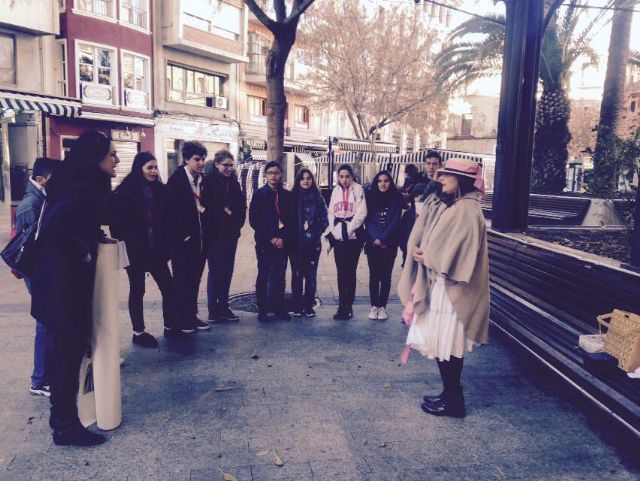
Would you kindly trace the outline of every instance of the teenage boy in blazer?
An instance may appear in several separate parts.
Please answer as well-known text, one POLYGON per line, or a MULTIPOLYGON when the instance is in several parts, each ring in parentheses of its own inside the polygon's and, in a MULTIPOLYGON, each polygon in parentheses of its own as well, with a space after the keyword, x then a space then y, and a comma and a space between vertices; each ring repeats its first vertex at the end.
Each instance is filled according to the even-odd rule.
POLYGON ((246 216, 246 200, 242 192, 235 170, 235 159, 229 150, 220 150, 214 154, 213 169, 204 177, 203 201, 207 223, 206 231, 209 242, 208 255, 209 272, 207 282, 207 291, 209 315, 209 321, 218 322, 236 322, 240 319, 229 309, 229 291, 233 273, 238 241, 246 216))
POLYGON ((293 249, 295 240, 296 210, 293 194, 282 186, 282 168, 280 163, 276 161, 270 161, 265 167, 266 185, 255 192, 252 198, 249 211, 250 224, 255 232, 256 252, 258 267, 258 273, 256 283, 256 293, 259 321, 269 321, 268 310, 273 311, 277 319, 290 320, 284 301, 285 281, 288 255, 293 249))
POLYGON ((183 166, 176 169, 167 182, 169 224, 172 234, 172 247, 171 262, 175 285, 177 312, 176 326, 166 334, 190 334, 198 330, 210 329, 210 325, 198 319, 198 293, 206 259, 206 243, 204 225, 204 215, 205 209, 201 201, 202 197, 204 169, 207 151, 201 143, 196 141, 187 141, 182 148, 183 166))

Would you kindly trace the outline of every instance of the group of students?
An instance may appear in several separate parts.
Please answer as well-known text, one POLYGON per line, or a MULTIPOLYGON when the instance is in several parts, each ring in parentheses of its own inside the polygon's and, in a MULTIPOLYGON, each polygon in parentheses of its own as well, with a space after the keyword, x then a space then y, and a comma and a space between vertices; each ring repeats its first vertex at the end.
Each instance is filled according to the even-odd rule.
POLYGON ((255 193, 250 204, 249 220, 255 234, 258 275, 256 283, 256 293, 259 321, 267 321, 271 312, 278 319, 290 319, 284 301, 287 260, 290 259, 292 276, 293 314, 298 317, 313 317, 317 283, 317 271, 324 232, 329 228, 326 238, 334 252, 339 296, 339 306, 333 318, 337 320, 350 320, 353 316, 353 305, 356 289, 356 272, 363 247, 368 259, 371 308, 368 319, 384 321, 388 318, 387 307, 393 268, 399 246, 405 252, 410 232, 423 199, 437 189, 437 184, 432 178, 443 161, 437 152, 429 151, 425 171, 421 174, 413 164, 407 167, 405 184, 402 191, 397 188, 390 173, 384 169, 376 175, 367 189, 357 183, 351 166, 345 163, 337 169, 337 186, 333 189, 328 208, 317 186, 312 172, 304 167, 297 175, 290 192, 282 184, 282 167, 276 160, 265 164, 266 184, 255 193))
MULTIPOLYGON (((80 364, 89 346, 97 250, 99 242, 125 241, 129 260, 129 308, 133 329, 133 343, 143 347, 158 347, 158 340, 146 331, 143 312, 146 273, 153 277, 161 291, 165 338, 184 337, 211 326, 198 318, 198 294, 205 263, 210 264, 207 285, 209 322, 235 322, 240 319, 229 309, 229 293, 238 241, 246 216, 246 202, 236 175, 233 154, 223 149, 206 165, 207 149, 199 142, 186 142, 182 149, 183 166, 178 167, 165 184, 160 180, 156 158, 150 152, 137 153, 130 172, 113 192, 111 186, 119 160, 111 138, 95 130, 85 131, 75 142, 63 162, 37 159, 26 197, 17 209, 16 228, 38 222, 39 261, 31 279, 25 280, 32 296, 31 314, 36 320, 35 359, 31 393, 50 396, 51 407, 50 424, 55 444, 88 446, 103 443, 105 438, 84 428, 79 421, 76 402, 80 364), (100 228, 106 224, 110 229, 111 239, 100 228)), ((413 296, 417 285, 423 288, 435 279, 449 280, 448 273, 415 267, 426 265, 420 249, 425 246, 421 235, 416 234, 435 211, 439 215, 473 190, 443 195, 440 189, 444 182, 436 177, 442 161, 435 151, 428 156, 424 174, 409 165, 403 190, 398 189, 388 171, 378 172, 367 190, 357 183, 351 166, 342 164, 337 171, 338 182, 327 208, 310 170, 301 168, 290 191, 283 187, 281 165, 273 160, 265 165, 266 184, 252 195, 248 219, 254 231, 258 270, 256 292, 259 321, 291 318, 284 301, 287 262, 291 262, 294 317, 314 317, 318 267, 323 234, 334 251, 340 302, 334 320, 351 320, 356 286, 356 269, 363 246, 369 261, 371 305, 370 319, 384 320, 398 246, 403 250, 404 273, 399 292, 409 311, 418 317, 407 316, 411 327, 407 344, 429 356, 442 354, 422 345, 424 329, 415 334, 424 306, 424 296, 413 296)), ((461 248, 440 260, 465 275, 451 285, 468 283, 472 261, 457 262, 461 248)), ((455 332, 456 349, 443 354, 462 357, 459 348, 470 332, 466 324, 455 332)), ((485 341, 484 327, 474 327, 472 343, 485 341)), ((457 313, 461 301, 468 292, 462 289, 451 300, 457 313)), ((462 242, 467 242, 465 226, 461 224, 462 242)), ((453 249, 441 237, 442 246, 453 249)))
POLYGON ((224 149, 215 154, 211 171, 204 175, 207 148, 197 142, 186 142, 182 148, 183 165, 174 172, 166 184, 161 182, 155 157, 150 152, 141 152, 136 155, 130 172, 113 192, 111 186, 119 159, 111 138, 100 132, 90 129, 80 135, 62 162, 45 158, 36 159, 26 196, 16 210, 16 229, 23 229, 37 221, 38 262, 30 279, 25 279, 32 298, 31 313, 36 320, 36 336, 31 393, 50 397, 51 408, 50 423, 55 444, 88 446, 103 443, 105 438, 84 428, 79 421, 76 402, 80 364, 89 347, 96 260, 99 243, 125 242, 129 263, 126 269, 130 284, 129 308, 133 329, 133 343, 143 347, 158 347, 158 340, 146 331, 143 312, 146 273, 151 274, 161 290, 165 337, 185 337, 199 330, 210 329, 210 325, 198 318, 198 293, 205 262, 209 262, 208 293, 209 320, 216 322, 238 321, 238 317, 229 309, 228 296, 237 244, 246 214, 245 200, 234 172, 234 156, 224 149), (109 225, 109 237, 101 228, 109 225))

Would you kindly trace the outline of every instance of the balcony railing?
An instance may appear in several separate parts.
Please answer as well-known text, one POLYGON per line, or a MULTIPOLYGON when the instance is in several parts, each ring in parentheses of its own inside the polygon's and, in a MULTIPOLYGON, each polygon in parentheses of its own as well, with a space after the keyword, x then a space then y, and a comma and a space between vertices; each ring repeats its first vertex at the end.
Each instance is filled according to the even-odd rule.
MULTIPOLYGON (((266 75, 267 54, 249 53, 249 63, 246 72, 253 75, 266 75)), ((295 74, 291 64, 288 62, 285 67, 285 74, 284 76, 286 80, 291 81, 295 81, 295 74)))
POLYGON ((247 66, 247 73, 251 74, 262 75, 266 75, 266 54, 259 54, 249 53, 249 63, 247 66))

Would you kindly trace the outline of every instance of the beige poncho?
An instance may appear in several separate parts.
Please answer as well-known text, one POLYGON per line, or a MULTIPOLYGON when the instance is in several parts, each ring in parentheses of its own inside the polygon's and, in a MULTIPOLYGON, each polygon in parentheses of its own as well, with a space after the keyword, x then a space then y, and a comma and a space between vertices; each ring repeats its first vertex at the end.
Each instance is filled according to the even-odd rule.
POLYGON ((465 331, 466 337, 477 343, 486 343, 488 339, 489 301, 489 279, 486 225, 480 205, 478 192, 474 192, 461 197, 449 208, 435 195, 430 196, 421 210, 409 238, 408 245, 407 260, 398 287, 399 296, 405 305, 410 302, 412 287, 414 292, 413 300, 415 314, 419 316, 427 310, 429 305, 429 294, 438 274, 446 275, 446 292, 465 331), (413 253, 418 247, 424 251, 424 263, 418 263, 413 260, 413 253))

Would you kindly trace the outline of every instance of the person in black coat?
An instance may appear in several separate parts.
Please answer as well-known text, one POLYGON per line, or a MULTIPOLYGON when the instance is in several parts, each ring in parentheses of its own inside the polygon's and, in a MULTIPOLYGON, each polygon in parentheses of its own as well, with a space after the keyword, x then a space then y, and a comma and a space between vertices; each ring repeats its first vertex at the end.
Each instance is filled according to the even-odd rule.
POLYGON ((288 320, 290 317, 286 310, 284 302, 285 278, 288 254, 294 246, 295 238, 294 230, 295 222, 295 216, 293 194, 282 187, 282 167, 276 160, 266 163, 265 170, 267 184, 254 193, 251 201, 249 215, 251 227, 255 230, 256 251, 258 266, 258 273, 256 283, 256 293, 259 321, 267 321, 269 306, 278 319, 288 320))
MULTIPOLYGON (((406 261, 408 240, 416 220, 418 214, 423 203, 424 195, 427 189, 427 184, 421 183, 413 185, 410 193, 408 205, 405 203, 405 210, 401 218, 400 237, 400 242, 399 246, 402 252, 402 266, 403 268, 406 261)), ((406 196, 403 194, 403 203, 406 202, 406 196)))
POLYGON ((368 319, 387 320, 386 306, 391 286, 391 277, 400 237, 401 220, 403 200, 401 195, 394 183, 388 171, 381 171, 374 178, 366 195, 367 205, 367 216, 365 220, 365 226, 367 237, 365 248, 367 255, 370 273, 369 280, 369 286, 371 302, 371 311, 368 319))
POLYGON ((204 224, 204 216, 205 208, 202 203, 202 192, 204 188, 203 175, 207 150, 200 142, 190 141, 184 144, 182 148, 183 166, 175 171, 167 182, 168 211, 167 215, 170 232, 171 261, 176 295, 177 317, 174 328, 164 331, 166 335, 190 334, 198 330, 210 329, 210 325, 198 319, 198 297, 200 283, 206 259, 206 242, 204 224))
POLYGON ((83 133, 76 141, 47 186, 48 193, 38 237, 39 259, 32 280, 32 314, 34 318, 43 320, 51 337, 51 404, 50 423, 55 444, 87 446, 104 443, 105 438, 84 428, 79 421, 76 400, 79 388, 79 373, 82 360, 89 347, 92 322, 92 302, 98 244, 103 236, 100 227, 107 217, 111 178, 115 176, 115 168, 119 161, 110 138, 99 132, 91 130, 83 133))
POLYGON ((295 243, 290 254, 292 273, 292 291, 294 303, 294 316, 315 317, 314 305, 317 285, 317 271, 321 248, 321 237, 328 226, 327 207, 315 182, 312 172, 306 168, 302 168, 296 177, 292 192, 295 198, 296 215, 295 236, 295 243))
POLYGON ((114 192, 112 202, 112 214, 111 231, 114 237, 125 242, 130 263, 127 269, 130 286, 128 306, 133 328, 132 342, 142 347, 157 348, 158 342, 155 337, 145 331, 143 311, 143 299, 145 291, 145 275, 148 271, 156 282, 162 295, 162 305, 165 331, 171 330, 176 316, 174 284, 168 265, 169 256, 168 227, 166 223, 167 198, 165 185, 160 181, 157 161, 151 152, 140 152, 135 156, 131 171, 114 192))
POLYGON ((205 177, 203 192, 203 205, 205 209, 205 214, 207 237, 209 241, 207 254, 209 269, 207 284, 207 289, 209 320, 221 322, 236 322, 240 319, 229 309, 229 291, 233 274, 236 251, 239 237, 246 218, 246 201, 236 174, 233 154, 226 150, 220 150, 214 155, 213 168, 205 177))

